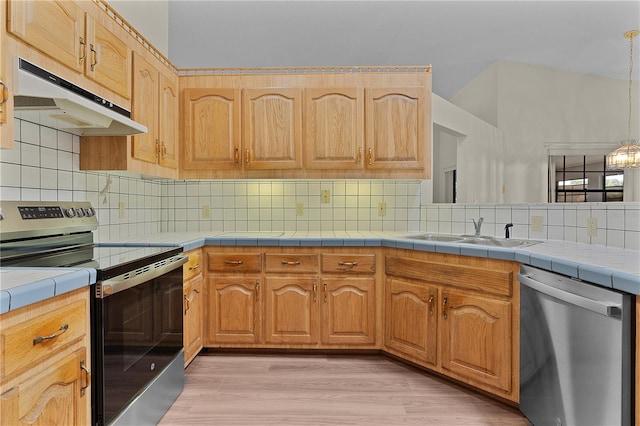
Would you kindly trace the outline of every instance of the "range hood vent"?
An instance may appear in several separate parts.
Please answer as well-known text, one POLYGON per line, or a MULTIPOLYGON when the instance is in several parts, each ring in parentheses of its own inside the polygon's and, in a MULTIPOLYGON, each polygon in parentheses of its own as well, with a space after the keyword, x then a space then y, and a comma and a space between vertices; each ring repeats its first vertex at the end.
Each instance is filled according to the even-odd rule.
POLYGON ((130 119, 130 112, 101 97, 79 87, 21 58, 16 57, 16 72, 14 76, 14 107, 19 117, 19 111, 30 111, 39 113, 39 123, 79 135, 90 136, 115 136, 147 133, 147 127, 130 119))

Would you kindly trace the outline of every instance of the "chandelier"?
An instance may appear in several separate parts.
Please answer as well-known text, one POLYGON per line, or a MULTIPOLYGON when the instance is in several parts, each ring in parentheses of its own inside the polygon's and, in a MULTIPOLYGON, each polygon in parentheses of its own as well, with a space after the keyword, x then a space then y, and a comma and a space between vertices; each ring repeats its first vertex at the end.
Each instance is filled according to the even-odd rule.
POLYGON ((607 170, 617 170, 625 168, 640 168, 640 145, 638 145, 638 139, 631 140, 632 95, 632 80, 633 58, 633 38, 639 34, 639 30, 632 30, 625 33, 624 37, 629 39, 630 46, 629 49, 629 71, 628 94, 628 111, 627 134, 627 139, 620 142, 621 146, 609 153, 606 157, 606 166, 607 170))

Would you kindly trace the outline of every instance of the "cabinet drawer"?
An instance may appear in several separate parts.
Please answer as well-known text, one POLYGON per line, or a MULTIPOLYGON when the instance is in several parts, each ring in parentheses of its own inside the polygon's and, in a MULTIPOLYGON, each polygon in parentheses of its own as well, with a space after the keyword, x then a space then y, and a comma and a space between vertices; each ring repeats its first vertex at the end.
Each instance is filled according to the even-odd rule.
POLYGON ((322 254, 322 272, 328 272, 351 273, 375 273, 376 267, 376 258, 374 254, 322 254))
POLYGON ((201 273, 202 271, 201 260, 202 262, 202 254, 201 250, 195 250, 184 254, 188 257, 187 263, 183 267, 183 281, 186 281, 191 278, 201 273))
POLYGON ((318 269, 318 256, 315 254, 265 254, 265 264, 266 272, 316 273, 318 269))
POLYGON ((52 310, 43 310, 43 313, 32 318, 1 330, 0 354, 2 374, 3 379, 25 368, 32 367, 51 357, 64 348, 72 343, 83 339, 86 333, 87 305, 86 300, 78 300, 68 305, 52 310))
POLYGON ((261 253, 256 253, 220 254, 208 253, 208 271, 229 272, 260 272, 262 269, 262 257, 261 253))

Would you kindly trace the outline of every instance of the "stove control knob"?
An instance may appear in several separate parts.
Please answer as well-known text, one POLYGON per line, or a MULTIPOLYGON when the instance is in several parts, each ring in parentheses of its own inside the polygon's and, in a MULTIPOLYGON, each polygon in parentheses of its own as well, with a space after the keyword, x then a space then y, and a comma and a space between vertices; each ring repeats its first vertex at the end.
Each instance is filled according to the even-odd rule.
POLYGON ((74 208, 68 208, 67 210, 66 208, 64 212, 66 217, 71 218, 75 217, 76 216, 76 212, 74 208))
POLYGON ((76 208, 75 211, 76 211, 76 215, 79 217, 83 217, 85 215, 84 210, 83 208, 76 208))
POLYGON ((85 208, 85 214, 87 217, 91 217, 95 215, 95 209, 92 207, 87 207, 89 208, 85 208))
POLYGON ((4 215, 1 208, 0 209, 0 221, 3 220, 4 220, 4 215))

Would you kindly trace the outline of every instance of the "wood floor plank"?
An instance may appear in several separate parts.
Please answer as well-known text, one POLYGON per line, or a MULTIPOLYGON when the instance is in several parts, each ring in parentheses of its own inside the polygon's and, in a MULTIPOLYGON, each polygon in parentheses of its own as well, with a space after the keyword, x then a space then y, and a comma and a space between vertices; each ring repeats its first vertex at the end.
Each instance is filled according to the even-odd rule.
POLYGON ((529 425, 526 419, 515 409, 439 377, 417 370, 385 357, 376 355, 356 356, 312 355, 273 355, 209 354, 197 357, 186 370, 187 383, 183 392, 160 422, 161 426, 194 425, 298 425, 302 426, 343 425, 427 425, 496 426, 529 425))

